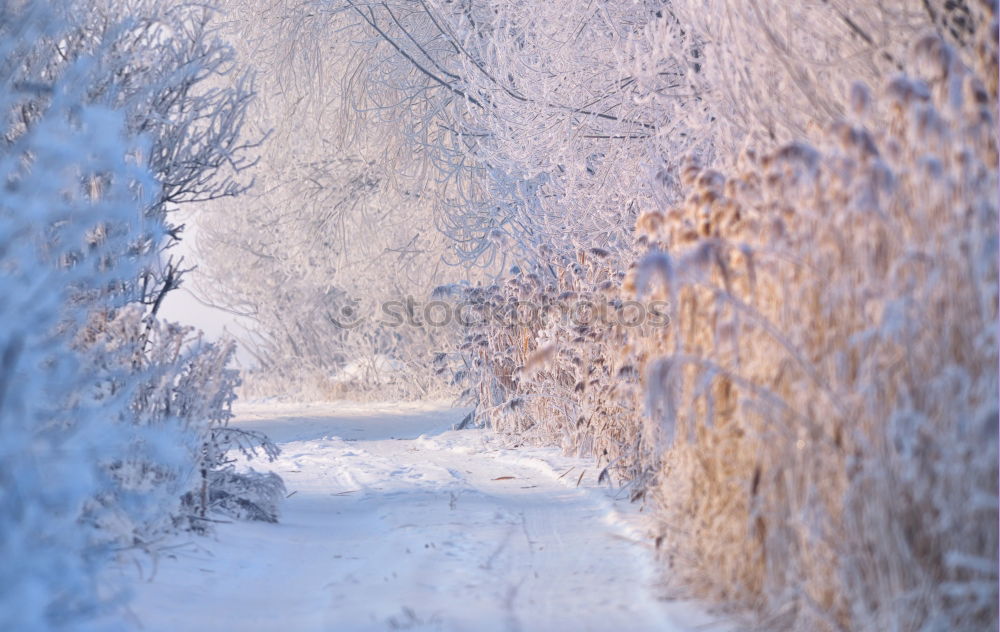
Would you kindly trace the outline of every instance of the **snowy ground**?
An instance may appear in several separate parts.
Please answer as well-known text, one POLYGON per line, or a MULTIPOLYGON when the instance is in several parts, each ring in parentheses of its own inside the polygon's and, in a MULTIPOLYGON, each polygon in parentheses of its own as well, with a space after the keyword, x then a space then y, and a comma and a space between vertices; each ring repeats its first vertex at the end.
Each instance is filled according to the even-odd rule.
POLYGON ((636 509, 597 487, 592 462, 562 457, 552 450, 501 450, 492 445, 488 434, 479 430, 448 431, 465 413, 440 404, 358 405, 269 405, 242 408, 236 424, 267 432, 284 450, 279 460, 269 466, 284 477, 289 491, 280 524, 243 523, 219 525, 215 536, 188 538, 183 546, 161 557, 153 574, 136 583, 130 628, 153 631, 292 631, 445 630, 450 631, 719 630, 691 605, 659 600, 653 581, 652 557, 636 509))

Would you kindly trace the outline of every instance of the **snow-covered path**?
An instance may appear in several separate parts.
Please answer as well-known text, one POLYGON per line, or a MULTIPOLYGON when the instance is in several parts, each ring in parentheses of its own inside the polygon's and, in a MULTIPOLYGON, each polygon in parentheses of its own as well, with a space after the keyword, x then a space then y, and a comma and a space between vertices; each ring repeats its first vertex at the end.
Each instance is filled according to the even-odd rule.
POLYGON ((289 492, 279 525, 255 523, 221 524, 212 538, 194 538, 190 545, 161 558, 153 576, 136 585, 132 627, 154 631, 358 631, 395 630, 502 631, 671 630, 703 629, 707 619, 690 606, 656 599, 650 552, 634 511, 595 486, 596 472, 588 461, 564 458, 551 450, 501 450, 490 445, 489 435, 479 430, 448 431, 466 412, 428 403, 371 407, 335 405, 259 406, 239 410, 237 425, 267 432, 284 450, 272 468, 284 477, 289 492))

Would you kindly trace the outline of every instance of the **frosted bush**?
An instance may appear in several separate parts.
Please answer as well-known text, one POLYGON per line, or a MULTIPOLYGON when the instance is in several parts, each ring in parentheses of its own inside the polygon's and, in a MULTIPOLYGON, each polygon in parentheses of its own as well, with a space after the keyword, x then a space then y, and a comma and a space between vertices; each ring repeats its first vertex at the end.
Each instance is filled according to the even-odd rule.
POLYGON ((4 136, 0 151, 0 178, 5 183, 0 195, 0 320, 5 324, 0 338, 0 520, 0 544, 4 560, 0 576, 0 628, 15 630, 81 629, 81 620, 93 615, 101 606, 94 575, 107 558, 92 534, 77 523, 85 503, 108 484, 99 463, 115 455, 125 442, 123 434, 105 423, 127 407, 127 394, 113 392, 98 400, 87 396, 91 369, 70 349, 72 329, 85 315, 72 307, 73 298, 125 282, 138 272, 138 260, 119 257, 133 233, 119 227, 134 226, 136 205, 157 189, 149 174, 126 158, 146 151, 143 143, 126 139, 124 116, 102 105, 86 105, 85 83, 80 81, 92 60, 81 58, 65 69, 60 79, 46 87, 46 99, 35 100, 37 87, 17 83, 16 64, 38 35, 55 35, 60 25, 41 2, 23 7, 3 2, 0 6, 0 104, 4 136), (33 125, 24 131, 10 115, 27 103, 36 103, 33 125))
POLYGON ((239 148, 223 141, 238 129, 239 107, 226 110, 230 91, 192 98, 191 88, 209 72, 183 44, 199 25, 175 14, 172 32, 146 4, 0 1, 0 255, 0 436, 0 544, 5 562, 0 573, 0 628, 13 630, 88 629, 101 613, 122 603, 114 587, 99 586, 101 571, 114 554, 133 547, 149 548, 152 540, 184 519, 179 501, 199 463, 224 468, 205 447, 227 420, 236 375, 224 368, 232 349, 190 345, 181 330, 156 323, 155 313, 164 293, 176 286, 179 272, 173 262, 160 267, 160 247, 176 238, 179 229, 166 223, 167 205, 199 192, 209 195, 235 192, 226 179, 214 190, 219 164, 238 165, 239 148), (219 119, 206 112, 217 107, 228 112, 219 119))
POLYGON ((117 420, 130 438, 127 446, 104 464, 114 485, 104 491, 88 509, 87 518, 102 527, 102 532, 120 546, 152 549, 151 542, 182 528, 206 529, 212 512, 243 517, 267 516, 268 521, 277 521, 277 505, 273 491, 261 490, 265 481, 277 492, 284 488, 280 478, 272 474, 263 477, 234 470, 235 456, 273 460, 279 449, 262 434, 228 426, 239 380, 238 371, 229 367, 235 349, 234 342, 207 343, 191 328, 149 319, 135 304, 112 315, 98 314, 77 337, 77 345, 101 377, 96 386, 98 394, 128 392, 132 400, 117 420), (238 506, 260 506, 255 513, 234 508, 238 506))

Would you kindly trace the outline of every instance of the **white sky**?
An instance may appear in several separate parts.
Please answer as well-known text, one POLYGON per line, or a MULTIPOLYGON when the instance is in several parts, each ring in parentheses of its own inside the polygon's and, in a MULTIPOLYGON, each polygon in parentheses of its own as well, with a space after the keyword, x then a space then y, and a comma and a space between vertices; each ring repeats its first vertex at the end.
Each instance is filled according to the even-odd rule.
MULTIPOLYGON (((204 304, 196 298, 195 290, 199 283, 200 270, 196 269, 184 275, 181 287, 166 296, 159 312, 160 317, 166 320, 192 326, 203 331, 207 340, 216 340, 224 336, 236 337, 243 332, 237 317, 225 311, 204 304)), ((197 235, 196 225, 191 214, 174 216, 173 220, 186 223, 182 241, 168 252, 176 257, 184 256, 184 267, 188 268, 199 265, 196 249, 194 246, 197 235)), ((254 364, 252 356, 238 347, 236 356, 239 365, 245 369, 254 364)))

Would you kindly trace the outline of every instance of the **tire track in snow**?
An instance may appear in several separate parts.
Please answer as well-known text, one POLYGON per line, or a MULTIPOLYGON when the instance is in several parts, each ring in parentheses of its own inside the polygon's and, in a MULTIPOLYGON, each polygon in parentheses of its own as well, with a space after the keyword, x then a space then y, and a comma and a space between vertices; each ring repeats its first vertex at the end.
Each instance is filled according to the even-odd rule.
POLYGON ((162 561, 154 580, 139 584, 134 607, 136 620, 145 630, 374 631, 390 630, 501 631, 703 630, 710 619, 691 605, 660 601, 656 596, 649 551, 615 514, 615 506, 601 491, 572 487, 576 480, 560 479, 551 466, 587 468, 592 464, 546 451, 496 450, 485 431, 446 431, 467 412, 429 404, 381 406, 336 405, 260 406, 241 410, 236 425, 269 433, 285 450, 272 468, 284 476, 289 491, 280 525, 220 524, 215 540, 162 561))

